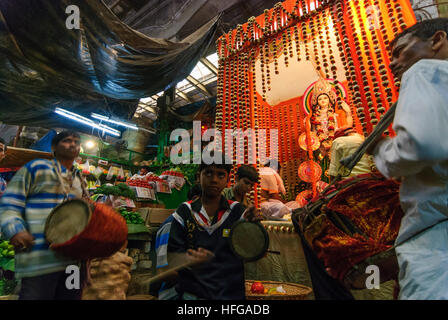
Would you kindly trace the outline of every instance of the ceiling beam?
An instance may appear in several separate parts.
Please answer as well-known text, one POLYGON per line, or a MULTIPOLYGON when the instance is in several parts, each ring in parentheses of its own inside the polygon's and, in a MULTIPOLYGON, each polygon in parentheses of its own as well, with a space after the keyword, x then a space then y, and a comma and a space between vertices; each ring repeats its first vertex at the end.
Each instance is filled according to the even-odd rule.
POLYGON ((188 96, 183 92, 177 89, 176 92, 177 95, 181 97, 181 98, 185 100, 189 103, 193 103, 193 102, 189 96, 188 96))
POLYGON ((117 0, 115 1, 111 4, 109 8, 111 9, 109 10, 114 10, 114 8, 120 4, 121 0, 117 0))
POLYGON ((110 9, 113 10, 121 1, 122 0, 117 0, 110 5, 110 9))
POLYGON ((136 112, 143 112, 138 110, 143 110, 151 113, 156 114, 156 110, 151 107, 153 106, 141 106, 141 105, 137 108, 136 112))
POLYGON ((213 96, 203 84, 193 77, 189 75, 190 76, 187 76, 186 80, 191 83, 191 84, 197 88, 202 92, 209 97, 211 97, 213 96))
POLYGON ((159 109, 158 108, 156 104, 151 104, 140 101, 138 104, 140 106, 146 106, 154 109, 155 110, 159 109))
POLYGON ((206 58, 201 58, 200 60, 213 74, 217 75, 218 71, 216 67, 206 58))

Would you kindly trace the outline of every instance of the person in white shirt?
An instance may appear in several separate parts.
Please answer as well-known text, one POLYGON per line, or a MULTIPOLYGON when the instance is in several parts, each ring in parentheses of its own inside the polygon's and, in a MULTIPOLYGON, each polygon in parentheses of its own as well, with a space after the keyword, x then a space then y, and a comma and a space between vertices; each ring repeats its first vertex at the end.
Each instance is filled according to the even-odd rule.
POLYGON ((135 174, 130 178, 131 180, 140 179, 140 180, 145 178, 150 172, 149 171, 150 168, 147 166, 142 166, 137 174, 135 174))
POLYGON ((331 159, 330 158, 329 174, 331 178, 331 181, 340 174, 343 179, 366 173, 369 173, 373 171, 373 162, 370 155, 365 154, 353 168, 349 174, 343 170, 340 160, 352 155, 364 141, 364 136, 358 134, 354 128, 350 126, 345 126, 335 131, 335 138, 332 143, 330 151, 331 159))
POLYGON ((280 170, 280 166, 276 160, 269 160, 260 170, 260 185, 261 191, 260 208, 264 217, 268 219, 281 219, 291 213, 291 208, 285 205, 281 195, 286 195, 286 190, 282 179, 277 171, 280 170))
POLYGON ((391 44, 392 54, 390 68, 396 78, 401 79, 401 86, 393 124, 393 128, 396 134, 395 138, 379 139, 377 145, 367 151, 372 152, 378 170, 387 178, 401 178, 400 195, 400 202, 405 214, 403 218, 395 244, 399 267, 399 282, 400 288, 399 299, 448 299, 448 75, 448 18, 439 18, 420 22, 399 34, 391 44))
POLYGON ((286 190, 282 179, 278 173, 280 169, 280 165, 275 160, 269 160, 260 170, 260 187, 262 191, 261 195, 265 200, 274 199, 282 201, 281 195, 286 194, 286 190), (272 167, 270 166, 272 161, 272 167))

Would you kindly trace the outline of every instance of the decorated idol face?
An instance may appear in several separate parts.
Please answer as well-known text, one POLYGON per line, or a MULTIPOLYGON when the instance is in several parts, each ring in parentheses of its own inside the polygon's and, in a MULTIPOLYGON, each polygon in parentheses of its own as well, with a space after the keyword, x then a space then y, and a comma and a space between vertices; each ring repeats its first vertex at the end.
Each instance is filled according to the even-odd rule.
POLYGON ((325 94, 321 94, 318 98, 317 102, 318 104, 321 108, 328 108, 330 103, 329 97, 325 94))

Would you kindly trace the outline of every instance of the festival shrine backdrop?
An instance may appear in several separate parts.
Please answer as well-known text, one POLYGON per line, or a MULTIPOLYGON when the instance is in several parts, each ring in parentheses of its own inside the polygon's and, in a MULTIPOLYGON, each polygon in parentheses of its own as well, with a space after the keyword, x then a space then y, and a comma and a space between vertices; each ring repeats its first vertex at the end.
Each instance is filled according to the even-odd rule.
MULTIPOLYGON (((299 193, 312 190, 314 194, 328 181, 329 150, 336 128, 347 125, 350 117, 357 132, 366 136, 371 132, 382 116, 397 99, 399 86, 388 68, 390 60, 389 47, 395 35, 416 22, 409 0, 335 0, 331 1, 297 0, 286 0, 256 17, 219 38, 217 42, 217 52, 219 56, 218 87, 215 126, 226 140, 225 129, 252 129, 256 132, 251 141, 255 147, 248 149, 249 141, 242 135, 236 134, 238 141, 232 150, 224 150, 235 163, 247 163, 251 156, 258 160, 255 165, 258 170, 267 159, 277 157, 282 168, 280 173, 284 179, 288 200, 294 200, 299 193), (327 93, 332 110, 325 121, 325 130, 321 129, 314 103, 321 92, 327 93), (245 144, 244 154, 236 154, 238 144, 245 144), (266 128, 266 139, 261 139, 257 133, 266 128)), ((260 190, 259 185, 251 194, 252 200, 258 205, 260 190)), ((385 134, 393 135, 392 127, 385 134)), ((232 183, 236 167, 232 173, 232 183)))

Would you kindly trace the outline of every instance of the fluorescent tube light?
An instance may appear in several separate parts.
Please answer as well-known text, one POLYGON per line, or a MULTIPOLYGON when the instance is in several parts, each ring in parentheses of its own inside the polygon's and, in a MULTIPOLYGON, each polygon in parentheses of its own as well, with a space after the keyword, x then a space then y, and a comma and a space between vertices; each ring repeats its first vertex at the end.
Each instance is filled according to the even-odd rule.
POLYGON ((65 117, 79 122, 90 126, 97 129, 115 136, 119 136, 121 135, 120 131, 114 129, 109 127, 95 122, 78 114, 71 112, 61 108, 56 108, 54 112, 65 117))
POLYGON ((138 130, 138 127, 132 124, 126 123, 124 122, 111 119, 108 117, 94 113, 91 113, 91 116, 94 118, 104 121, 112 123, 126 127, 131 129, 138 130))

